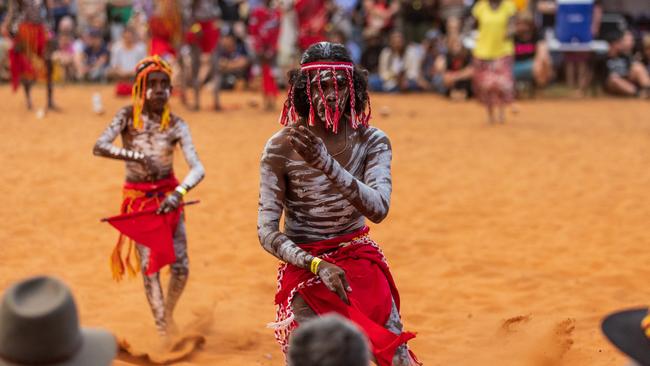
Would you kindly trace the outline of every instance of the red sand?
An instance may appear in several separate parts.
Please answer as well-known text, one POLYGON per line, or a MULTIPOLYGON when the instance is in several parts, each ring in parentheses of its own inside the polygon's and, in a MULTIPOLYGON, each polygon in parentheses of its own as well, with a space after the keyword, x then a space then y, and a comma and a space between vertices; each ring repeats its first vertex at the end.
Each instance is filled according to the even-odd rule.
MULTIPOLYGON (((605 99, 578 101, 535 101, 521 104, 522 113, 503 126, 486 126, 483 110, 473 103, 455 104, 431 95, 377 96, 372 97, 375 111, 386 105, 392 110, 388 117, 377 116, 372 122, 390 134, 394 149, 394 201, 388 219, 372 229, 372 235, 384 247, 403 298, 403 316, 407 329, 420 333, 411 345, 426 365, 555 365, 590 366, 622 364, 623 358, 600 336, 599 321, 609 310, 648 304, 650 263, 648 219, 650 215, 650 126, 648 102, 605 99)), ((65 112, 48 114, 42 121, 24 110, 22 94, 13 95, 7 86, 0 89, 3 102, 0 163, 3 183, 0 235, 0 289, 25 276, 41 273, 55 274, 73 287, 84 325, 104 327, 136 341, 152 340, 155 331, 139 278, 118 284, 112 283, 107 259, 117 234, 109 225, 99 223, 99 218, 117 213, 124 165, 91 155, 92 144, 118 108, 129 101, 113 99, 111 88, 101 88, 108 113, 102 117, 91 114, 91 95, 95 87, 69 86, 57 89, 58 101, 65 112)), ((239 104, 242 108, 223 113, 189 112, 176 104, 173 109, 189 121, 198 150, 207 170, 207 178, 188 198, 201 199, 203 204, 187 209, 191 265, 190 281, 176 313, 181 326, 193 321, 193 311, 214 307, 215 322, 203 350, 193 355, 182 365, 282 365, 282 356, 266 323, 274 319, 273 299, 277 261, 260 248, 255 232, 258 189, 258 161, 264 142, 278 128, 276 116, 246 106, 251 94, 226 94, 225 105, 239 104)), ((178 153, 178 176, 188 170, 178 153)), ((43 89, 38 89, 36 103, 43 105, 43 89)))

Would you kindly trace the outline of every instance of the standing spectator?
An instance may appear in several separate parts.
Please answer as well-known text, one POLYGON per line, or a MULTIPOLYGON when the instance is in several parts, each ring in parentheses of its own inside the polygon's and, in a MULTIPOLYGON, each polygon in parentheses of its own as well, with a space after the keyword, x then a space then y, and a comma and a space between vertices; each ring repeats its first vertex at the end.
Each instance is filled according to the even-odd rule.
POLYGON ((634 40, 630 31, 625 31, 620 34, 611 42, 607 60, 606 59, 607 77, 605 87, 607 91, 613 94, 625 96, 637 96, 643 98, 650 97, 650 76, 647 69, 641 62, 633 60, 632 56, 632 52, 634 45, 634 40))
POLYGON ((448 38, 448 51, 443 68, 443 79, 444 85, 448 92, 446 93, 454 100, 466 100, 471 94, 471 87, 474 69, 473 68, 471 54, 462 44, 460 37, 457 36, 448 38))
POLYGON ((276 62, 281 15, 279 10, 272 6, 272 0, 265 0, 263 5, 259 6, 252 10, 249 20, 249 32, 258 62, 261 67, 263 99, 267 110, 271 110, 274 108, 275 100, 279 92, 278 87, 273 74, 273 68, 276 62))
POLYGON ((47 4, 53 18, 55 27, 54 30, 58 35, 59 30, 59 26, 60 22, 64 17, 73 15, 71 7, 72 0, 47 0, 47 4))
POLYGON ((401 32, 396 31, 390 34, 389 46, 385 48, 380 55, 379 60, 379 78, 373 77, 369 82, 370 86, 376 91, 392 92, 403 91, 412 91, 421 89, 422 85, 418 84, 422 79, 421 69, 422 67, 423 54, 422 49, 419 45, 411 44, 407 47, 405 43, 404 37, 401 32))
POLYGON ((516 18, 514 44, 515 42, 515 54, 514 75, 516 81, 534 81, 537 86, 546 86, 553 76, 553 67, 552 62, 548 48, 544 39, 540 39, 535 27, 532 14, 528 10, 518 14, 516 18))
POLYGON ((298 28, 298 45, 302 53, 305 50, 314 43, 326 40, 326 28, 328 21, 328 13, 325 1, 321 0, 295 0, 295 11, 297 16, 298 28))
POLYGON ((510 0, 479 0, 472 9, 472 17, 468 22, 468 28, 478 21, 478 36, 474 50, 474 91, 481 103, 485 105, 488 113, 488 119, 490 123, 496 122, 501 123, 505 122, 505 107, 512 102, 514 93, 513 64, 514 45, 512 39, 514 32, 514 16, 516 12, 515 4, 510 0))
POLYGON ((370 366, 370 353, 366 338, 353 324, 339 315, 332 314, 308 321, 296 330, 290 341, 288 356, 288 366, 370 366))
POLYGON ((421 42, 424 38, 427 31, 433 26, 437 16, 437 0, 403 0, 401 3, 401 16, 405 37, 408 42, 421 42))
POLYGON ((445 28, 448 35, 453 37, 458 35, 460 28, 462 19, 465 17, 466 13, 465 0, 440 0, 440 17, 444 23, 445 28))
POLYGON ((122 33, 121 39, 113 44, 110 53, 110 68, 107 73, 110 77, 120 81, 131 81, 135 75, 135 69, 138 63, 141 59, 145 58, 147 54, 146 47, 143 43, 137 40, 135 30, 131 28, 126 28, 122 33))
POLYGON ((110 29, 110 35, 112 40, 116 40, 120 38, 132 15, 133 9, 133 0, 109 0, 106 6, 107 6, 106 11, 110 29))
POLYGON ((108 68, 109 54, 106 44, 103 39, 101 31, 96 29, 90 29, 86 38, 87 42, 83 51, 84 61, 81 68, 81 78, 90 81, 105 81, 106 77, 106 73, 108 68))

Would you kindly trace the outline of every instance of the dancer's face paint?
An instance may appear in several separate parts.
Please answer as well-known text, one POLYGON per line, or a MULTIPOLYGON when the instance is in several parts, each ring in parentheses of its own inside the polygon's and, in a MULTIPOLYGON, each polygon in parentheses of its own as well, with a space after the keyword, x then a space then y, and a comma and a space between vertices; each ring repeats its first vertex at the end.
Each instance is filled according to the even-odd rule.
POLYGON ((146 97, 146 101, 150 106, 153 111, 162 111, 162 110, 169 100, 171 93, 171 82, 169 76, 163 72, 155 71, 148 75, 146 83, 147 88, 145 96, 146 97))
POLYGON ((310 87, 312 102, 318 117, 321 121, 326 121, 327 118, 325 104, 326 102, 333 116, 337 105, 342 116, 350 96, 349 83, 345 71, 341 70, 323 70, 318 72, 314 71, 310 72, 310 87), (320 80, 320 88, 319 85, 319 78, 320 80))

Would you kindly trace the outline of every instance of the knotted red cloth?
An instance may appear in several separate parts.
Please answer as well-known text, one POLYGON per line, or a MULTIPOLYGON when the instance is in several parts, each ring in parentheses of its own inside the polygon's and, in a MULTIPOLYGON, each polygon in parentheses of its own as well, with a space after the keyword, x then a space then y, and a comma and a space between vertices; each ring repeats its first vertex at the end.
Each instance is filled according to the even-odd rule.
POLYGON ((319 315, 335 312, 354 322, 368 337, 374 355, 379 366, 390 366, 397 348, 416 336, 412 332, 404 332, 398 335, 391 332, 384 327, 390 316, 393 300, 399 311, 400 305, 400 297, 384 256, 378 245, 368 237, 369 228, 365 227, 357 232, 322 241, 298 245, 304 250, 342 268, 352 291, 347 293, 351 305, 347 305, 334 293, 325 287, 318 277, 309 271, 290 264, 281 265, 278 276, 279 282, 275 302, 278 306, 277 324, 284 324, 276 329, 276 337, 286 353, 289 335, 298 325, 293 318, 291 304, 296 294, 300 295, 315 313, 319 315))
POLYGON ((133 265, 131 261, 131 256, 134 251, 134 242, 150 248, 149 259, 145 274, 149 275, 157 272, 166 265, 172 264, 176 261, 173 245, 173 236, 181 216, 182 208, 168 213, 159 215, 155 213, 167 194, 175 189, 178 185, 178 180, 172 175, 172 177, 150 183, 142 182, 135 183, 129 182, 124 183, 124 198, 121 209, 122 215, 113 217, 106 220, 120 232, 120 236, 111 256, 111 266, 114 279, 118 281, 123 277, 126 267, 133 276, 137 271, 138 261, 133 265), (124 236, 131 239, 126 258, 122 259, 122 248, 124 244, 124 236), (140 215, 132 215, 140 212, 147 213, 140 215))

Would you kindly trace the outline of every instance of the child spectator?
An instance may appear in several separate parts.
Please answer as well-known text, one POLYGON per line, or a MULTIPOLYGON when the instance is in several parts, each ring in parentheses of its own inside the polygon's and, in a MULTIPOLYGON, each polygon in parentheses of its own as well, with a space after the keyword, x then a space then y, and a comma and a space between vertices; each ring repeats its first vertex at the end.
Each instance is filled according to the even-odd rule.
POLYGON ((56 66, 62 69, 65 81, 71 81, 75 80, 78 73, 75 60, 75 40, 72 34, 67 32, 61 32, 58 37, 58 43, 57 48, 53 53, 52 58, 56 66))
POLYGON ((525 11, 517 15, 515 23, 515 35, 514 39, 515 47, 515 61, 513 70, 516 81, 534 81, 537 86, 546 86, 553 76, 553 67, 549 51, 545 41, 540 38, 535 28, 532 13, 525 11))
POLYGON ((633 60, 632 55, 634 40, 630 31, 626 31, 621 33, 610 42, 610 48, 606 62, 607 76, 605 87, 607 91, 613 94, 625 96, 637 96, 642 98, 646 98, 650 96, 650 77, 647 69, 641 62, 633 60))

